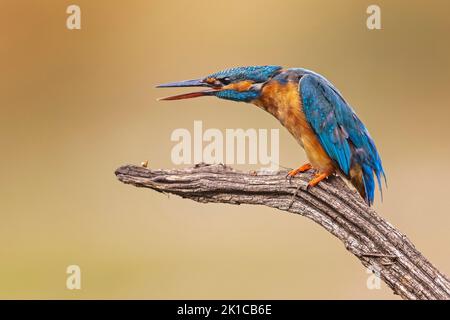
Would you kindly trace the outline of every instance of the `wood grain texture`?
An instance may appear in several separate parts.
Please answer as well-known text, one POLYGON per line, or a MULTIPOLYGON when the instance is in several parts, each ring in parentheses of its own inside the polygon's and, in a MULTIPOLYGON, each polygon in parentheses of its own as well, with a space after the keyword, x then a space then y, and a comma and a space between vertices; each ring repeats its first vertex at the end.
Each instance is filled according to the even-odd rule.
POLYGON ((202 203, 218 203, 263 205, 304 216, 314 221, 343 242, 345 248, 359 259, 363 265, 379 273, 380 277, 395 293, 406 299, 450 299, 450 280, 430 263, 415 247, 408 238, 364 203, 358 193, 349 187, 342 178, 334 176, 315 187, 307 190, 306 185, 312 177, 312 172, 300 174, 289 182, 286 178, 287 171, 267 172, 242 172, 223 165, 212 165, 200 164, 193 167, 178 169, 151 169, 127 164, 117 169, 115 174, 121 182, 139 187, 149 188, 159 192, 173 194, 202 203))

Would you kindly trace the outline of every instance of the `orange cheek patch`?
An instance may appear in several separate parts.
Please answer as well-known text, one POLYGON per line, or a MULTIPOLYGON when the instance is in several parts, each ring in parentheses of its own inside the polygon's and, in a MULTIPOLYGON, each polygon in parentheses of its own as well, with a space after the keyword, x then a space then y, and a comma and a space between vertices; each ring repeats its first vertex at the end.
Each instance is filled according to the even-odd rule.
POLYGON ((222 87, 222 90, 234 90, 240 92, 248 91, 253 84, 255 82, 246 80, 237 83, 233 83, 226 86, 222 87))
POLYGON ((221 83, 217 80, 214 78, 206 78, 204 81, 208 84, 214 87, 220 87, 221 85, 221 83))

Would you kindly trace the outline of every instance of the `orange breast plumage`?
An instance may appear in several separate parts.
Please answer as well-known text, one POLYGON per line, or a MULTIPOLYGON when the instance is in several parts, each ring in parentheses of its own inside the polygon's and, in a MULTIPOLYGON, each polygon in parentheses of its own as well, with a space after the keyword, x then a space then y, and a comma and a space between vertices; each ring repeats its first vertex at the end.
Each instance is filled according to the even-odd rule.
POLYGON ((281 83, 275 80, 267 83, 262 89, 260 97, 252 102, 268 112, 278 119, 283 126, 292 134, 297 141, 305 150, 307 156, 312 166, 320 171, 330 173, 335 171, 334 163, 325 151, 313 130, 307 121, 303 111, 302 104, 298 88, 298 83, 292 82, 281 83))

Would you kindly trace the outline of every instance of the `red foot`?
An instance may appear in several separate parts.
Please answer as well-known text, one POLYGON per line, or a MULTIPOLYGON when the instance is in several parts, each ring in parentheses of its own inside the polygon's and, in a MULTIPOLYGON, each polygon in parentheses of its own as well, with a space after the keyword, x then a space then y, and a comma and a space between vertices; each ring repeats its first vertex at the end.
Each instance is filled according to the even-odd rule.
POLYGON ((329 173, 317 173, 313 179, 309 181, 308 186, 308 187, 312 187, 316 186, 319 182, 327 178, 331 174, 329 173))
POLYGON ((288 175, 289 177, 293 177, 299 173, 305 172, 311 169, 312 169, 312 167, 310 163, 307 163, 303 165, 296 169, 289 171, 288 175))

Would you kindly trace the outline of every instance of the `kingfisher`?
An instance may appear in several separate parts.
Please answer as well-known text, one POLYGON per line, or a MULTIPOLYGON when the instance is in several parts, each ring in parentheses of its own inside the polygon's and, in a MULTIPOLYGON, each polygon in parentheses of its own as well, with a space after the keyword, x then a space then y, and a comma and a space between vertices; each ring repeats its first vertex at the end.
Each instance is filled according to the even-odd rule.
POLYGON ((314 187, 321 181, 334 174, 340 174, 348 179, 369 206, 373 204, 375 189, 375 176, 380 192, 382 193, 381 177, 386 178, 381 159, 374 142, 365 126, 337 88, 323 76, 313 71, 302 68, 286 68, 272 66, 251 66, 226 69, 198 79, 175 82, 158 85, 157 88, 185 87, 206 87, 201 91, 187 93, 166 97, 158 100, 176 100, 207 96, 239 102, 251 103, 271 114, 287 129, 305 151, 308 162, 287 173, 290 179, 299 173, 315 169, 315 176, 308 182, 308 187, 314 187))

